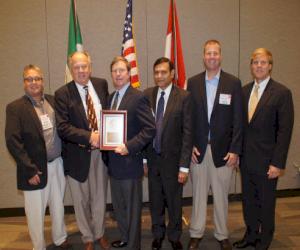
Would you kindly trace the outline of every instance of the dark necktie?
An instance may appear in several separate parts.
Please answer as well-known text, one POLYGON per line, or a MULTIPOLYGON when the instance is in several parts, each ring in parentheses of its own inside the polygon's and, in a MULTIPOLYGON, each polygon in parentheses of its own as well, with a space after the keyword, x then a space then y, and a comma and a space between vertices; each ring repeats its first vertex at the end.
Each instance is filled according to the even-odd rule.
POLYGON ((161 153, 161 144, 162 126, 163 121, 164 105, 164 97, 165 93, 166 92, 162 91, 158 102, 156 116, 156 136, 154 140, 154 146, 156 153, 161 153))
POLYGON ((97 119, 94 107, 93 102, 88 90, 88 86, 84 86, 84 88, 86 92, 86 98, 87 112, 87 116, 89 124, 89 128, 93 131, 98 131, 97 119))
POLYGON ((119 93, 117 90, 115 96, 114 101, 112 106, 112 110, 116 110, 117 109, 118 101, 119 93))

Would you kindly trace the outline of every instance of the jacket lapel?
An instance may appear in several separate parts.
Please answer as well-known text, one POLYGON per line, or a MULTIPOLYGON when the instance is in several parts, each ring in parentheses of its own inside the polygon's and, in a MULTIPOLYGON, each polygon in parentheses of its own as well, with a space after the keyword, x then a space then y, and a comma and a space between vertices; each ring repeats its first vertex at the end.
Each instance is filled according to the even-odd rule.
POLYGON ((219 102, 219 97, 221 92, 222 92, 224 84, 224 80, 222 76, 222 72, 221 70, 220 75, 219 82, 217 88, 216 94, 215 96, 214 103, 211 115, 211 120, 215 112, 217 106, 219 102))
POLYGON ((26 104, 26 109, 28 110, 29 114, 32 118, 32 120, 38 131, 40 136, 43 138, 43 131, 41 122, 38 116, 32 103, 28 97, 26 96, 24 96, 25 106, 26 104))
POLYGON ((126 109, 126 105, 128 102, 129 99, 130 101, 131 92, 132 94, 132 89, 131 84, 127 89, 123 96, 120 104, 118 109, 121 110, 122 110, 126 109))
POLYGON ((172 113, 173 108, 175 105, 178 92, 178 91, 174 85, 173 85, 170 93, 166 107, 166 109, 164 113, 163 119, 162 130, 162 134, 165 128, 168 121, 168 116, 169 118, 170 113, 172 113))
POLYGON ((70 84, 70 88, 71 96, 73 96, 75 97, 74 100, 76 107, 77 107, 80 114, 83 119, 83 120, 85 124, 87 129, 89 126, 89 125, 82 101, 81 97, 76 86, 75 82, 73 80, 70 84))
POLYGON ((207 100, 205 79, 205 72, 203 72, 200 76, 199 82, 200 82, 199 86, 199 90, 197 90, 200 95, 201 100, 203 103, 204 108, 206 113, 206 118, 207 116, 208 109, 207 106, 207 100))

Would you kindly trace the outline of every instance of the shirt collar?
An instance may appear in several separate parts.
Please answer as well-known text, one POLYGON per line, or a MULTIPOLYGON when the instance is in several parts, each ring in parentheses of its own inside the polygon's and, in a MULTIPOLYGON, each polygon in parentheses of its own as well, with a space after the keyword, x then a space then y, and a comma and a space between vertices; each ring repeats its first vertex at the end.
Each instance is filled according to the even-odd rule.
MULTIPOLYGON (((218 72, 211 80, 215 79, 219 80, 221 71, 221 70, 220 68, 218 72)), ((205 81, 210 81, 208 78, 207 71, 205 71, 205 81)))
POLYGON ((257 83, 256 79, 254 82, 254 85, 259 85, 259 89, 265 89, 265 88, 269 81, 271 77, 269 75, 267 78, 262 81, 263 82, 257 83))
POLYGON ((119 96, 122 97, 123 96, 130 85, 130 82, 128 82, 128 83, 124 85, 121 89, 115 91, 118 91, 119 92, 119 96))
MULTIPOLYGON (((37 101, 33 99, 30 95, 26 93, 26 95, 29 99, 31 101, 32 105, 37 107, 38 106, 40 105, 36 102, 37 101)), ((41 99, 41 103, 43 103, 45 98, 44 94, 43 94, 41 99)))
POLYGON ((173 83, 172 85, 172 83, 168 85, 169 86, 164 89, 164 90, 159 87, 158 90, 158 91, 159 96, 162 91, 166 92, 165 93, 165 95, 169 96, 169 95, 171 91, 173 83))

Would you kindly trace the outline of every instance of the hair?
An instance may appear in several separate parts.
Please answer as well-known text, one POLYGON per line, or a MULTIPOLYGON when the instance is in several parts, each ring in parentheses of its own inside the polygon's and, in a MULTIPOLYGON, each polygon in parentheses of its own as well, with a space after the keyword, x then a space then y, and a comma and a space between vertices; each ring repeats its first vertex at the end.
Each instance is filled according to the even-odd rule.
POLYGON ((126 65, 127 71, 130 72, 131 68, 131 66, 127 59, 125 57, 121 56, 117 56, 115 57, 114 57, 110 65, 110 70, 112 73, 112 69, 113 65, 119 62, 124 62, 126 65))
POLYGON ((43 73, 40 67, 37 66, 33 64, 28 64, 30 65, 26 65, 23 70, 23 78, 25 78, 26 73, 30 70, 34 70, 38 72, 43 79, 43 73))
POLYGON ((73 56, 79 54, 86 56, 89 64, 90 66, 92 62, 91 63, 91 58, 88 52, 86 51, 76 51, 72 53, 68 58, 68 65, 70 69, 72 66, 73 60, 73 56))
POLYGON ((273 65, 273 58, 272 54, 268 49, 264 48, 258 48, 256 49, 255 49, 251 55, 250 62, 250 64, 252 64, 254 59, 259 55, 264 55, 268 57, 268 60, 269 64, 273 65))
POLYGON ((211 40, 208 40, 204 43, 203 48, 203 53, 205 53, 206 47, 208 45, 217 45, 219 46, 220 54, 221 52, 221 44, 218 40, 214 39, 209 39, 211 40))
POLYGON ((153 68, 153 71, 157 65, 164 63, 168 63, 169 67, 170 72, 171 71, 174 70, 174 65, 172 61, 168 58, 164 57, 162 57, 158 58, 154 63, 153 68))

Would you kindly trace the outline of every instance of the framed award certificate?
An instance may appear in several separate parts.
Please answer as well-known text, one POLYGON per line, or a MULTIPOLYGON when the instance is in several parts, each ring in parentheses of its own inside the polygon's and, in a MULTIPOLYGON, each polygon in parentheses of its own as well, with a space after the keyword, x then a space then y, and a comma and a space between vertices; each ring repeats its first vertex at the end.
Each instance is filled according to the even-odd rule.
POLYGON ((118 146, 127 142, 127 111, 121 110, 102 110, 100 114, 101 116, 101 120, 100 149, 103 150, 113 150, 118 146))

